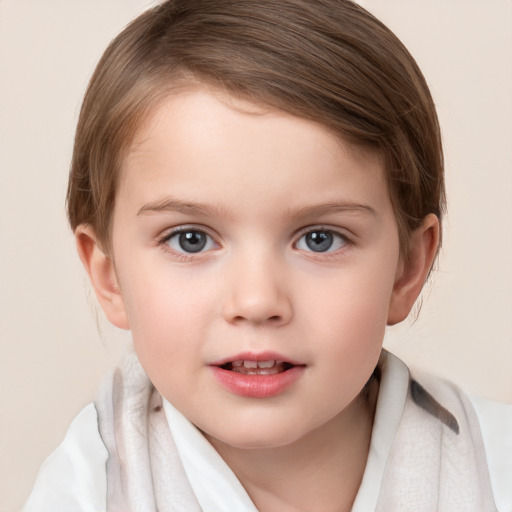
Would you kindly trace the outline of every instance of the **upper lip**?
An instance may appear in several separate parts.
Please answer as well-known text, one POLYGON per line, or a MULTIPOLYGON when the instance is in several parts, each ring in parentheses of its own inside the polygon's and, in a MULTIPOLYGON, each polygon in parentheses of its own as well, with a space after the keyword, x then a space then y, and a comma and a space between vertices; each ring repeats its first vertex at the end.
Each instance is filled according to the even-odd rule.
POLYGON ((262 352, 244 352, 214 361, 210 363, 210 366, 220 366, 237 361, 254 361, 258 362, 263 361, 271 361, 271 360, 289 363, 294 366, 304 365, 304 363, 297 361, 276 352, 266 351, 262 352))

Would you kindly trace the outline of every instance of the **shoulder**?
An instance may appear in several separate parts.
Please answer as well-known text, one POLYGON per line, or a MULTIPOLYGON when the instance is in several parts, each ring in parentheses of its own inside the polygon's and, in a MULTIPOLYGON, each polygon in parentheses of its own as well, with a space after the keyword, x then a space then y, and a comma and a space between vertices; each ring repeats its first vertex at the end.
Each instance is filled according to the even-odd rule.
POLYGON ((107 457, 107 452, 98 430, 98 418, 95 406, 91 403, 84 408, 75 418, 71 424, 62 443, 56 449, 45 461, 41 467, 31 494, 22 512, 44 512, 50 510, 54 512, 69 512, 70 510, 88 512, 100 512, 106 510, 106 473, 105 468, 107 457))
POLYGON ((468 395, 477 415, 481 430, 493 489, 495 493, 498 510, 512 510, 512 405, 487 400, 472 395, 468 395))
POLYGON ((478 444, 482 445, 483 464, 487 463, 488 473, 495 503, 498 511, 512 511, 512 405, 484 399, 467 393, 455 385, 447 381, 420 373, 417 380, 411 377, 410 391, 412 400, 432 416, 436 418, 458 434, 460 422, 474 426, 471 443, 475 449, 478 444))
MULTIPOLYGON (((410 371, 401 361, 391 354, 385 352, 380 364, 382 372, 381 391, 377 405, 374 429, 379 426, 379 408, 386 412, 384 426, 389 423, 389 407, 397 412, 391 416, 395 428, 389 430, 394 433, 382 480, 381 495, 392 503, 406 482, 407 492, 414 491, 428 501, 437 492, 437 499, 444 500, 444 510, 473 510, 475 504, 483 505, 476 510, 497 510, 501 512, 512 512, 512 406, 480 399, 469 395, 451 383, 416 370, 410 371), (471 505, 473 509, 461 507, 461 503, 471 505), (382 489, 389 491, 383 494, 382 489)), ((399 510, 398 506, 386 509, 399 510)))

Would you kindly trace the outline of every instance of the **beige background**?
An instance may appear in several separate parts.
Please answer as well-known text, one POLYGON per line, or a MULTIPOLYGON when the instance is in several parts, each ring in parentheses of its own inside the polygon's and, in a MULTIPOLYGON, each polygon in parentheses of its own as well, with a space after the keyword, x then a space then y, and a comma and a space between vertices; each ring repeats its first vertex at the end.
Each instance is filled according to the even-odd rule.
MULTIPOLYGON (((64 197, 74 129, 81 97, 93 67, 109 40, 133 17, 150 3, 146 0, 0 0, 0 426, 0 512, 17 511, 28 493, 41 461, 60 441, 71 418, 90 400, 100 379, 128 344, 128 337, 107 326, 97 315, 65 221, 64 197)), ((426 74, 438 106, 445 139, 449 204, 445 245, 433 290, 426 294, 419 320, 390 330, 386 345, 410 363, 448 377, 474 393, 512 403, 512 6, 511 0, 362 0, 363 4, 396 31, 415 56, 426 74)))

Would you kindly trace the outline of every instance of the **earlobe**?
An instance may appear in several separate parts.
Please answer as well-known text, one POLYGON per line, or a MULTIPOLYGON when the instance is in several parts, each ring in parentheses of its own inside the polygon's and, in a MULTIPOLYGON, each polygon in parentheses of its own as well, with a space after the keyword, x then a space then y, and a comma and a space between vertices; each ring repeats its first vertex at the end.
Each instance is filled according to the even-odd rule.
POLYGON ((439 219, 433 214, 428 214, 418 228, 412 233, 407 260, 400 262, 396 276, 390 303, 388 315, 388 325, 393 325, 402 321, 407 317, 422 289, 434 261, 439 243, 439 219))
POLYGON ((85 225, 79 225, 75 231, 75 239, 79 256, 88 274, 98 300, 103 311, 111 323, 122 329, 129 329, 129 325, 122 295, 118 284, 114 266, 112 259, 103 251, 91 226, 85 225))

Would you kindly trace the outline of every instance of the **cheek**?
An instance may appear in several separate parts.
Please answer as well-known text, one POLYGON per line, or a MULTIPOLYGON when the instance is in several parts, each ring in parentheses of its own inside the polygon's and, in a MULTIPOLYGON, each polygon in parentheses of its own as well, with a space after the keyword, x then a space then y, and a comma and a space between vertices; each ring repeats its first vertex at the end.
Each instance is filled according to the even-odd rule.
POLYGON ((385 321, 393 288, 395 269, 394 264, 384 265, 370 265, 360 264, 344 267, 324 276, 312 276, 305 284, 301 293, 305 297, 309 297, 305 303, 311 310, 316 310, 319 319, 329 319, 328 324, 344 324, 348 327, 357 325, 364 331, 372 325, 381 323, 385 321))
POLYGON ((132 272, 123 289, 123 294, 135 348, 144 366, 151 368, 175 366, 181 360, 181 367, 186 366, 192 355, 197 353, 207 326, 214 314, 211 307, 218 302, 212 299, 212 290, 203 284, 199 288, 197 280, 179 273, 171 273, 168 268, 162 268, 160 273, 153 265, 149 271, 140 270, 136 273, 132 272))
POLYGON ((359 293, 365 294, 359 289, 357 294, 348 294, 337 300, 325 305, 321 314, 327 321, 317 323, 321 338, 331 345, 330 353, 338 360, 352 361, 353 363, 362 364, 368 359, 371 352, 376 354, 380 351, 384 336, 387 317, 387 308, 384 301, 363 299, 359 293))
POLYGON ((390 299, 393 287, 394 265, 389 265, 380 272, 379 265, 371 266, 365 265, 360 268, 344 269, 324 281, 317 280, 304 289, 305 294, 309 288, 309 299, 303 303, 303 307, 314 326, 316 335, 331 347, 329 351, 335 358, 342 360, 348 358, 354 362, 364 364, 372 352, 378 358, 386 327, 390 299))

